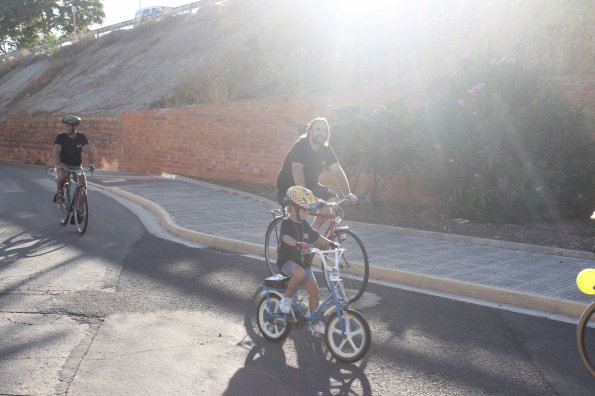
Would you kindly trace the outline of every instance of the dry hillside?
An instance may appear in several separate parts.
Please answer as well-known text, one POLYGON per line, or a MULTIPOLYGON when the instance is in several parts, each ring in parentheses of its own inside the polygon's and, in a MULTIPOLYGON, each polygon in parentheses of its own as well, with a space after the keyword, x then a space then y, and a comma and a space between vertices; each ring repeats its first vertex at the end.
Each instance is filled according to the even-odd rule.
POLYGON ((129 30, 116 31, 99 38, 86 40, 62 49, 54 56, 33 57, 0 64, 0 114, 49 114, 69 112, 89 115, 114 114, 145 107, 177 106, 206 102, 217 102, 267 96, 294 95, 312 95, 345 91, 373 91, 424 82, 452 72, 461 58, 469 54, 488 56, 512 56, 530 66, 537 66, 552 74, 579 73, 593 70, 595 52, 594 35, 595 9, 590 0, 572 0, 565 2, 544 2, 540 0, 503 0, 499 2, 470 0, 371 1, 307 0, 227 0, 198 9, 197 14, 165 18, 157 22, 148 22, 129 30))

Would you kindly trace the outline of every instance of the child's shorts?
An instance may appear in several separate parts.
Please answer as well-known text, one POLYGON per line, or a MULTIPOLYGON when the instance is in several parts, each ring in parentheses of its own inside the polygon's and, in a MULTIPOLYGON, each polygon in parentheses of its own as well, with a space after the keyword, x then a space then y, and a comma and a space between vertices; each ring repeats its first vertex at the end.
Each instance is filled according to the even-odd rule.
MULTIPOLYGON (((292 261, 288 261, 281 267, 281 271, 285 274, 292 277, 294 270, 298 267, 302 268, 296 263, 292 261)), ((313 274, 312 267, 307 267, 309 268, 304 268, 305 272, 305 276, 303 280, 303 282, 312 281, 316 282, 313 274)))

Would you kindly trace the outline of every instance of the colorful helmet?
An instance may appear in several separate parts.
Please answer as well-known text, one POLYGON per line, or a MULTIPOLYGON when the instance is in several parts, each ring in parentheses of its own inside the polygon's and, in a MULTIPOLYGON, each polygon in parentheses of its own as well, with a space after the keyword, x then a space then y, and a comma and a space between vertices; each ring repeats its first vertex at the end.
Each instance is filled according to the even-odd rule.
POLYGON ((77 116, 73 115, 67 115, 60 121, 64 124, 65 124, 73 126, 77 126, 80 124, 81 120, 82 119, 77 116))
POLYGON ((287 191, 287 197, 291 203, 301 208, 306 209, 312 211, 318 209, 318 200, 310 190, 301 186, 291 186, 287 191))

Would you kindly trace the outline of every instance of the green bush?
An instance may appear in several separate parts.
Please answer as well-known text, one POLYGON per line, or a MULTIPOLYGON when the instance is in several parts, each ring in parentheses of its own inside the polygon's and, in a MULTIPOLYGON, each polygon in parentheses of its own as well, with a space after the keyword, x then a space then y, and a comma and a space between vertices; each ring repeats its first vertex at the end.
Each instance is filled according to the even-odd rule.
POLYGON ((374 110, 368 110, 350 105, 335 110, 333 117, 329 120, 331 125, 331 142, 342 164, 356 188, 359 179, 363 174, 372 177, 372 187, 364 199, 374 202, 378 201, 385 187, 388 186, 396 172, 406 176, 412 173, 412 168, 419 162, 417 150, 420 145, 416 138, 416 133, 418 128, 416 116, 405 105, 393 103, 385 106, 381 106, 374 110))
POLYGON ((536 72, 523 70, 513 58, 489 60, 466 60, 458 73, 447 80, 428 88, 424 105, 415 109, 399 103, 383 106, 371 111, 353 106, 346 106, 336 110, 331 120, 332 143, 352 181, 356 184, 362 172, 373 176, 374 184, 368 200, 378 200, 384 188, 398 171, 424 186, 438 198, 443 210, 449 215, 482 221, 507 222, 547 221, 563 216, 584 218, 594 209, 588 205, 595 202, 595 143, 585 130, 585 116, 580 108, 569 108, 558 94, 549 89, 536 72))
POLYGON ((427 104, 425 122, 426 144, 420 149, 423 159, 418 176, 452 215, 485 221, 508 222, 551 220, 560 216, 585 216, 595 188, 595 144, 585 132, 582 109, 571 109, 533 72, 523 70, 513 59, 494 59, 490 61, 467 60, 459 73, 451 78, 446 87, 427 104))

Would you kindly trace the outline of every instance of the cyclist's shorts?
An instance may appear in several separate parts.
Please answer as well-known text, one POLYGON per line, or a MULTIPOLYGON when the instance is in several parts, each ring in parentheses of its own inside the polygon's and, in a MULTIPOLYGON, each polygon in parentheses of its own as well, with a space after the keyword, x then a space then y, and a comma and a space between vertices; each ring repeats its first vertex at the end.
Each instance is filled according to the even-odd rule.
MULTIPOLYGON (((283 273, 291 277, 293 273, 296 268, 301 266, 293 261, 288 261, 282 265, 280 269, 282 273, 283 273)), ((313 274, 312 267, 304 268, 302 267, 305 271, 305 275, 303 280, 302 282, 314 281, 316 284, 316 282, 315 278, 313 274)))
MULTIPOLYGON (((332 198, 339 198, 338 194, 331 189, 327 187, 319 184, 312 189, 311 190, 315 197, 327 201, 332 198)), ((286 195, 286 191, 277 191, 277 200, 279 204, 283 207, 288 204, 286 195)))

